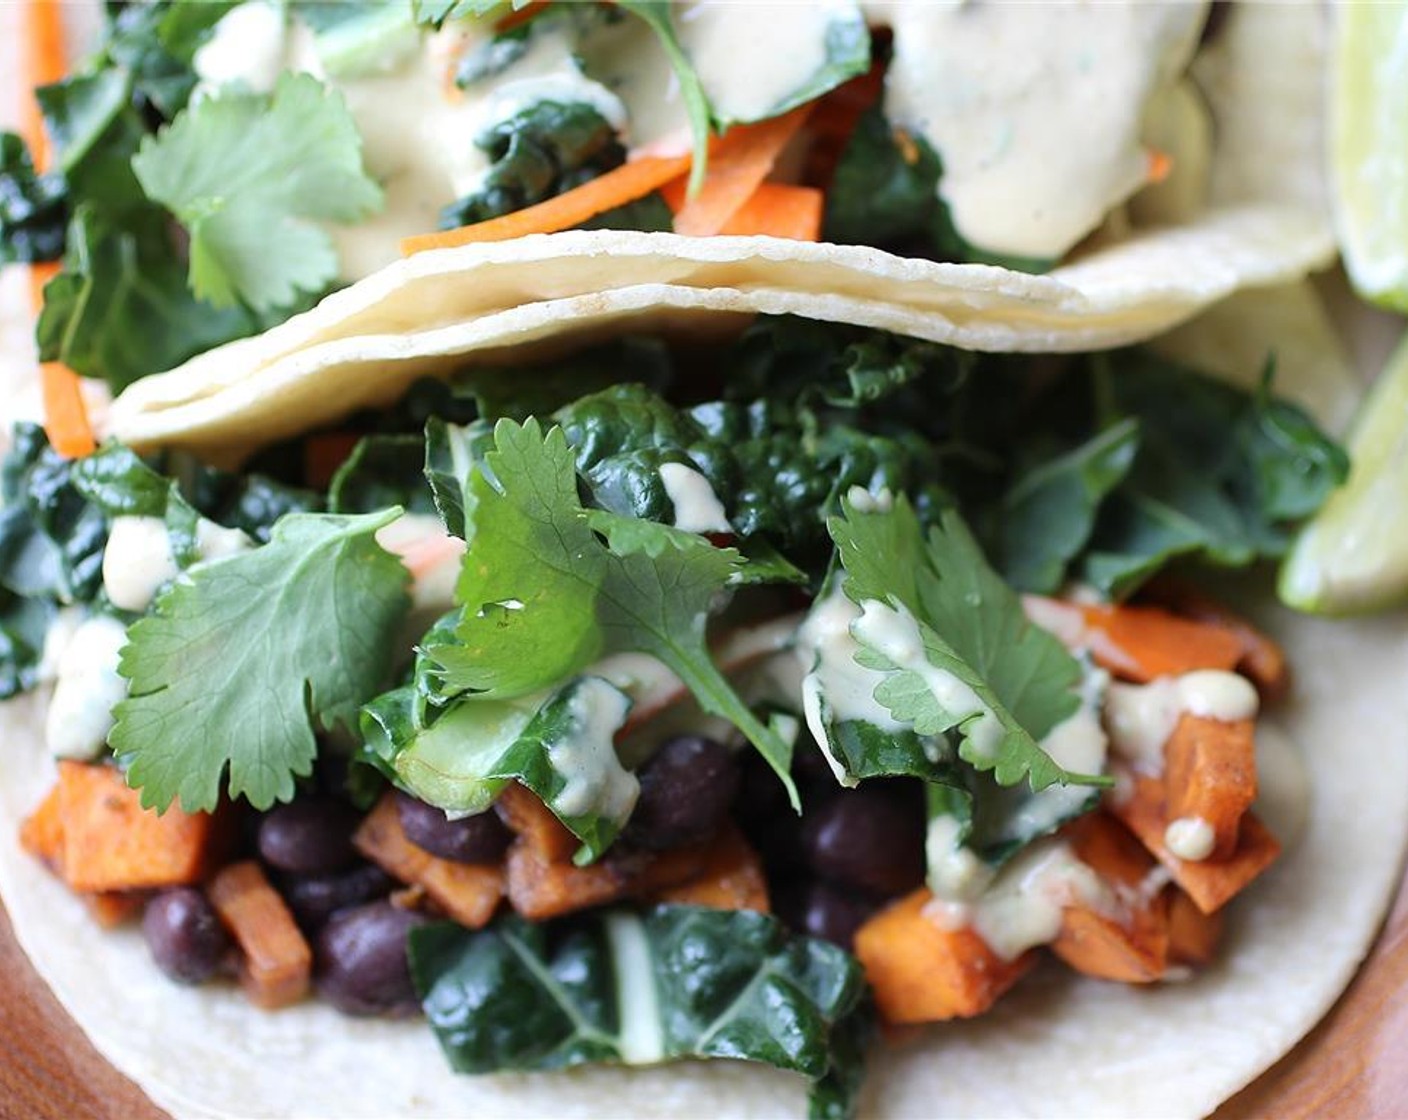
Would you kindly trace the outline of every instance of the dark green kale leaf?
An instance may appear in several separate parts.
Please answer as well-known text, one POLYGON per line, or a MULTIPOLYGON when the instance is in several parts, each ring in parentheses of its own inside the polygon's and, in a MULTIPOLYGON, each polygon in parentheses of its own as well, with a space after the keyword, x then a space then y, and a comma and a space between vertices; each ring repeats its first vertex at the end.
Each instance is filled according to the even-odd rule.
POLYGON ((169 4, 135 3, 109 9, 108 37, 97 65, 114 65, 127 71, 138 105, 148 105, 164 120, 170 120, 185 107, 198 81, 193 60, 198 49, 209 40, 216 24, 236 5, 239 0, 203 0, 197 3, 187 1, 169 4))
POLYGON ((328 496, 328 509, 334 513, 369 513, 398 504, 411 513, 430 514, 436 511, 425 473, 427 441, 418 435, 403 435, 373 435, 362 438, 332 478, 328 496))
POLYGON ((753 912, 662 905, 641 916, 614 910, 541 926, 508 917, 477 933, 446 923, 412 930, 409 951, 412 973, 428 1019, 453 1068, 463 1073, 560 1069, 588 1063, 643 1064, 682 1058, 726 1058, 756 1061, 801 1074, 813 1084, 811 1116, 841 1119, 853 1115, 871 1023, 860 966, 851 955, 824 941, 789 935, 774 917, 753 912))
POLYGON ((54 260, 62 255, 68 211, 67 187, 60 175, 37 175, 24 141, 14 133, 0 131, 0 264, 54 260))
POLYGON ((1313 512, 1348 474, 1347 456, 1300 409, 1270 396, 1270 371, 1254 394, 1169 363, 1140 350, 1090 360, 1091 397, 1105 403, 1105 423, 1127 417, 1139 423, 1139 449, 1129 475, 1100 508, 1093 534, 1077 569, 1079 576, 1110 596, 1125 596, 1161 567, 1179 557, 1194 556, 1218 566, 1238 566, 1285 554, 1295 522, 1313 512))
POLYGON ((473 141, 494 161, 478 189, 442 210, 440 228, 454 228, 513 212, 565 192, 623 163, 626 153, 610 123, 591 105, 578 102, 539 101, 482 131, 473 141))
POLYGON ((673 213, 663 196, 657 191, 598 214, 575 227, 584 230, 631 230, 643 232, 673 232, 673 213))
POLYGON ((0 586, 16 595, 65 604, 93 602, 102 589, 102 559, 109 523, 102 511, 89 502, 72 482, 73 461, 53 452, 42 429, 33 423, 16 424, 12 446, 0 467, 0 586))
POLYGON ((22 598, 0 589, 0 699, 6 699, 35 687, 39 680, 38 672, 47 633, 55 612, 54 602, 43 598, 22 598))

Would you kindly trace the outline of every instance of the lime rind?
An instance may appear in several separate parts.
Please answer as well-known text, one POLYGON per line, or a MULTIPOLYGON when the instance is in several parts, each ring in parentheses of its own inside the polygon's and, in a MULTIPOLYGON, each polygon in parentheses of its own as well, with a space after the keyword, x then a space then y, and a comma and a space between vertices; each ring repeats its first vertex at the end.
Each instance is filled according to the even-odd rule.
POLYGON ((1408 603, 1408 338, 1406 334, 1362 406, 1348 441, 1352 467, 1348 479, 1299 534, 1281 570, 1278 588, 1282 600, 1296 609, 1325 614, 1349 614, 1378 610, 1408 603))

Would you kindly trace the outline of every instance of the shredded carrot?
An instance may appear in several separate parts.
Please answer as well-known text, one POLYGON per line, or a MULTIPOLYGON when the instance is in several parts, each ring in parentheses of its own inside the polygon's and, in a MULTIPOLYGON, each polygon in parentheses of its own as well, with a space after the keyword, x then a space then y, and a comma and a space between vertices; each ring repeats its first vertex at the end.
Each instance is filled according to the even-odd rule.
POLYGON ((675 231, 686 236, 707 236, 719 233, 729 221, 749 200, 772 171, 781 153, 805 122, 811 111, 811 105, 804 105, 779 117, 731 129, 711 150, 707 178, 693 198, 689 198, 675 216, 675 231))
POLYGON ((1147 154, 1148 160, 1146 175, 1146 182, 1150 184, 1157 184, 1166 180, 1173 168, 1173 160, 1167 153, 1154 149, 1150 149, 1147 154))
POLYGON ((548 4, 543 0, 534 0, 506 15, 495 24, 495 34, 501 34, 528 23, 548 8, 548 4))
POLYGON ((820 190, 814 188, 764 182, 718 232, 729 235, 765 235, 802 241, 816 241, 820 239, 824 202, 824 196, 820 190))
POLYGON ((688 170, 692 158, 684 156, 640 159, 628 162, 570 191, 519 211, 452 230, 414 236, 401 240, 401 252, 406 256, 426 250, 448 248, 467 244, 515 239, 537 233, 555 232, 573 227, 601 213, 641 198, 688 170))
MULTIPOLYGON (((97 447, 77 374, 61 363, 45 362, 40 367, 45 426, 50 443, 59 454, 74 458, 90 454, 97 447)), ((25 76, 31 88, 62 79, 66 64, 61 5, 55 0, 30 0, 27 10, 28 67, 25 76)), ((37 102, 30 93, 27 99, 28 113, 26 135, 37 170, 46 171, 52 157, 37 102)), ((49 262, 31 266, 31 299, 36 315, 43 306, 43 288, 57 271, 57 264, 49 262)))

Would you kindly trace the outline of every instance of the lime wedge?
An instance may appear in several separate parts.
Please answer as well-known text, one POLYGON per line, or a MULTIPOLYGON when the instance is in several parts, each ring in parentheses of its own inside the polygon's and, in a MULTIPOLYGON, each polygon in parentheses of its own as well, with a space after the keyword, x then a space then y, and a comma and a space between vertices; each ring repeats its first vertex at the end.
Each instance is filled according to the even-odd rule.
POLYGON ((1352 3, 1335 6, 1336 29, 1332 105, 1332 172, 1336 223, 1348 273, 1362 296, 1387 307, 1408 311, 1408 2, 1395 0, 1379 3, 1352 3))
POLYGON ((1408 601, 1408 338, 1406 334, 1364 402, 1349 438, 1351 470, 1346 482, 1302 530, 1282 568, 1279 583, 1280 598, 1290 606, 1319 613, 1343 614, 1380 609, 1408 601))

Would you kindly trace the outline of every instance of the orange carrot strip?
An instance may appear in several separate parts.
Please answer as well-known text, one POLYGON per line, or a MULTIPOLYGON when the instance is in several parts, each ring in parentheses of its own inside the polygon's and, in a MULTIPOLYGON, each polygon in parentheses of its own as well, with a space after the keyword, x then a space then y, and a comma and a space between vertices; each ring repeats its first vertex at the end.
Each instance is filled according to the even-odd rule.
POLYGON ((864 968, 882 1018, 893 1024, 930 1022, 971 1017, 985 1011, 1029 969, 1036 959, 1032 952, 1009 961, 999 957, 972 928, 945 929, 923 913, 933 896, 923 887, 869 918, 856 933, 854 951, 864 968))
POLYGON ((755 193, 718 231, 726 235, 766 235, 794 240, 815 242, 820 239, 824 202, 822 191, 813 188, 765 182, 760 185, 755 193))
POLYGON ((63 77, 67 67, 61 4, 56 0, 30 0, 26 10, 25 31, 28 45, 27 68, 24 75, 28 88, 21 91, 25 99, 27 114, 24 130, 37 170, 48 170, 51 155, 38 104, 33 95, 33 88, 56 82, 63 77))
POLYGON ((1097 663, 1119 676, 1143 683, 1164 675, 1176 675, 1200 669, 1233 670, 1241 657, 1241 643, 1234 635, 1220 627, 1187 619, 1157 607, 1080 605, 1090 641, 1091 652, 1097 663))
POLYGON ((426 896, 455 921, 470 928, 480 928, 491 919, 504 893, 504 872, 498 864, 467 864, 436 857, 415 845, 402 831, 394 794, 387 793, 357 828, 353 838, 354 847, 396 879, 422 887, 426 896))
POLYGON ((1158 184, 1167 179, 1173 168, 1173 158, 1166 153, 1156 149, 1149 149, 1147 153, 1147 161, 1146 182, 1150 184, 1158 184))
POLYGON ((1253 720, 1230 721, 1217 720, 1184 712, 1164 748, 1164 780, 1168 818, 1198 818, 1211 827, 1215 841, 1210 860, 1228 859, 1236 849, 1241 821, 1255 799, 1257 790, 1253 720))
POLYGON ((248 860, 226 866, 210 883, 208 893, 212 905, 244 955, 239 974, 250 1001, 269 1011, 301 1001, 310 988, 313 954, 281 896, 270 884, 256 860, 248 860))
POLYGON ((60 362, 43 362, 40 367, 45 430, 51 445, 60 455, 69 458, 78 458, 91 454, 97 446, 83 397, 78 374, 60 362))
POLYGON ((1063 908, 1061 928, 1050 947, 1057 957, 1082 974, 1127 983, 1149 983, 1165 975, 1169 945, 1168 901, 1163 891, 1144 898, 1140 889, 1156 862, 1118 820, 1101 811, 1082 817, 1063 831, 1077 858, 1095 871, 1102 881, 1115 888, 1115 898, 1127 900, 1113 912, 1078 900, 1063 908))
POLYGON ((701 188, 693 198, 688 199, 675 216, 675 232, 688 236, 709 236, 719 233, 729 221, 748 201, 771 172, 783 150, 805 122, 812 109, 809 103, 774 119, 732 128, 711 150, 707 176, 701 188))
POLYGON ((401 253, 408 255, 427 250, 455 247, 467 244, 515 239, 537 233, 555 232, 573 227, 598 214, 643 197, 689 169, 691 156, 644 158, 628 162, 565 193, 515 212, 452 230, 414 236, 401 240, 401 253))
POLYGON ((1218 910, 1270 865, 1280 853, 1280 844, 1251 811, 1242 818, 1236 851, 1225 860, 1183 861, 1167 848, 1165 833, 1169 821, 1162 779, 1130 774, 1131 787, 1127 793, 1107 799, 1106 808, 1133 832, 1144 846, 1170 873, 1173 879, 1205 915, 1218 910))
POLYGON ((59 765, 59 806, 63 825, 62 874, 71 887, 79 891, 117 891, 190 884, 202 879, 225 836, 213 814, 185 812, 174 805, 161 815, 140 805, 140 792, 127 786, 124 776, 113 767, 62 760, 59 765))

